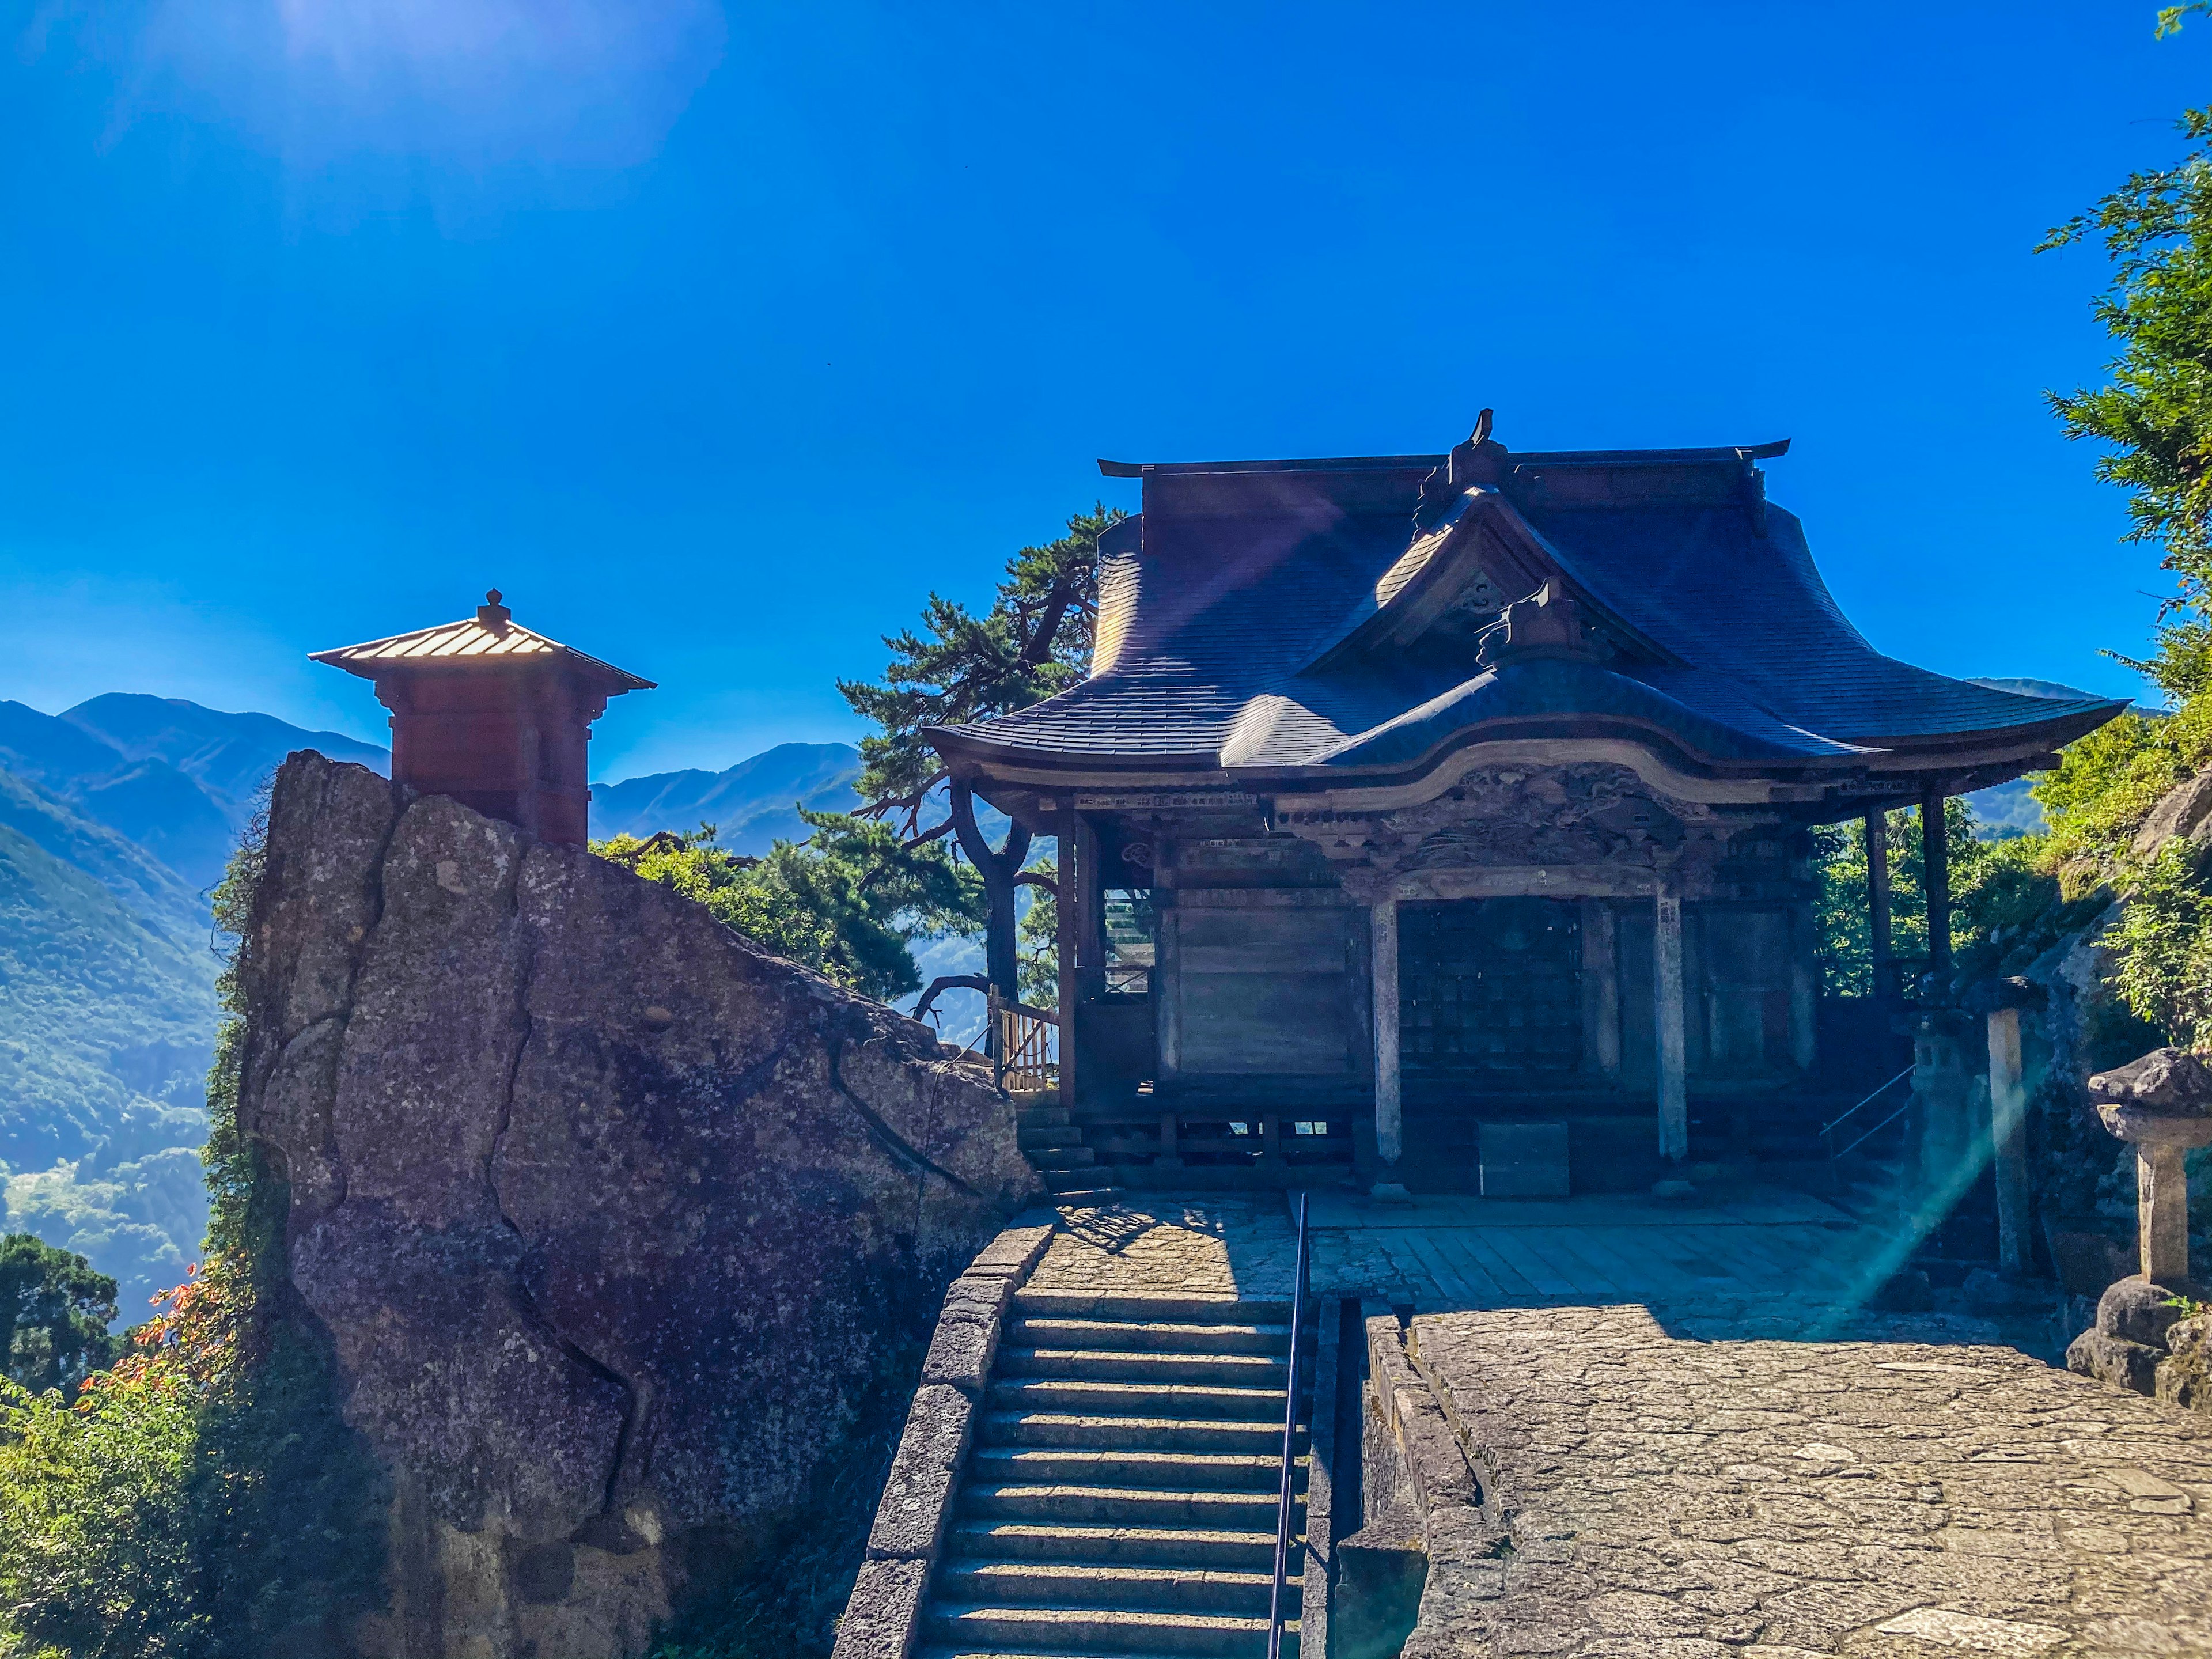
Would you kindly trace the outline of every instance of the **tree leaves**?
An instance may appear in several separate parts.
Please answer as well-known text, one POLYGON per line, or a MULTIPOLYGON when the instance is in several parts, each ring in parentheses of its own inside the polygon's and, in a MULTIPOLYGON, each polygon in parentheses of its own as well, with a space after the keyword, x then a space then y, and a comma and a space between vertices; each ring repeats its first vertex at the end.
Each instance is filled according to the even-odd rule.
POLYGON ((841 680, 837 687, 854 710, 881 728, 862 742, 863 774, 855 787, 873 804, 865 816, 899 817, 908 836, 921 833, 921 819, 942 770, 924 735, 931 728, 975 722, 1025 708, 1079 682, 1085 672, 1095 633, 1099 536, 1127 514, 1099 504, 1067 520, 1067 534, 1046 544, 1022 548, 1009 560, 989 609, 981 616, 933 591, 918 628, 883 637, 892 655, 880 684, 841 680))
POLYGON ((982 919, 981 884, 972 872, 958 867, 941 842, 908 845, 887 824, 800 808, 800 815, 816 833, 803 843, 778 840, 767 855, 756 858, 731 854, 714 845, 715 827, 708 823, 688 834, 663 833, 643 842, 626 835, 592 845, 594 853, 702 903, 720 921, 788 959, 805 963, 862 994, 886 1000, 921 988, 908 941, 972 930, 982 919))
MULTIPOLYGON (((2139 172, 2086 213, 2049 232, 2038 252, 2097 241, 2114 264, 2112 282, 2094 303, 2094 314, 2120 345, 2104 387, 2045 394, 2070 439, 2093 439, 2111 447, 2096 463, 2096 476, 2129 491, 2130 538, 2162 547, 2161 568, 2173 574, 2177 590, 2162 603, 2152 655, 2143 662, 2122 656, 2179 700, 2212 685, 2212 108, 2185 110, 2178 127, 2195 149, 2172 167, 2139 172)), ((2191 4, 2160 13, 2160 34, 2179 29, 2180 17, 2204 8, 2191 4)))

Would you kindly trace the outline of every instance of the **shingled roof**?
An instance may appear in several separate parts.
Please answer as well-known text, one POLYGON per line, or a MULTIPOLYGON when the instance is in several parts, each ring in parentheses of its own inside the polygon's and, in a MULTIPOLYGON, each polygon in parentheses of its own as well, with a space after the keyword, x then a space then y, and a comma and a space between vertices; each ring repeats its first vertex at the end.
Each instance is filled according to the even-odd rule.
POLYGON ((514 623, 498 590, 494 589, 475 617, 360 644, 311 653, 309 660, 338 667, 362 678, 375 680, 422 670, 514 667, 528 662, 540 662, 574 672, 606 695, 658 688, 653 683, 514 623))
POLYGON ((1284 786, 1346 787, 1364 775, 1419 773, 1468 744, 1504 738, 1622 736, 1668 750, 1673 763, 1703 771, 1774 776, 1941 768, 2013 773, 2124 708, 2124 701, 2029 696, 1938 675, 1880 653, 1846 621, 1816 569, 1797 519, 1765 501, 1759 461, 1783 453, 1784 444, 1702 450, 1513 453, 1486 440, 1441 455, 1138 466, 1101 463, 1108 475, 1144 478, 1143 511, 1103 539, 1097 641, 1091 678, 1012 716, 936 732, 937 746, 963 769, 1079 775, 1120 769, 1269 775, 1284 786))

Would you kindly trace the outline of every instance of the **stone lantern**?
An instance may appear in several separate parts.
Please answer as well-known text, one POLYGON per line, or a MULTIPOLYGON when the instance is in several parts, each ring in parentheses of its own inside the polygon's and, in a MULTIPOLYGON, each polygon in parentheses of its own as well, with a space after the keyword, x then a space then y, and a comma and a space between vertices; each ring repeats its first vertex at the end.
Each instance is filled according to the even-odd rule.
POLYGON ((2106 1129, 2136 1150, 2140 1273, 2109 1285, 2100 1300, 2096 1325, 2069 1347, 2069 1368, 2148 1394, 2154 1391, 2158 1369, 2168 1360, 2167 1336, 2191 1301, 2185 1161, 2189 1150, 2212 1144, 2212 1069, 2190 1052, 2168 1047, 2088 1080, 2088 1093, 2106 1129))
POLYGON ((614 696, 654 684, 519 625, 495 588, 471 618, 311 655, 311 659, 370 680, 392 714, 393 780, 426 793, 449 796, 484 814, 507 821, 548 842, 583 845, 588 834, 589 788, 586 750, 590 726, 614 696))

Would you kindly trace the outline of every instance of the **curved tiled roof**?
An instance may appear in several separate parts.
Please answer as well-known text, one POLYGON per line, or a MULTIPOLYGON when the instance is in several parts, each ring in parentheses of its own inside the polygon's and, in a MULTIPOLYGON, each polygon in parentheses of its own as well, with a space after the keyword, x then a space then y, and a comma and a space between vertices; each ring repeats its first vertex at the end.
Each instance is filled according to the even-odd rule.
POLYGON ((1092 678, 1030 709, 940 734, 948 753, 1071 770, 1168 763, 1199 768, 1400 771, 1474 735, 1639 731, 1702 762, 1735 769, 1877 763, 1885 753, 1936 748, 1971 760, 1972 749, 2069 740, 2125 706, 2094 697, 2042 698, 1948 678, 1881 654, 1846 620, 1820 576, 1797 520, 1765 500, 1752 450, 1511 457, 1492 445, 1480 484, 1443 490, 1446 457, 1146 469, 1145 509, 1103 543, 1098 644, 1092 678), (1543 573, 1617 648, 1591 653, 1480 653, 1471 640, 1403 649, 1449 601, 1471 557, 1487 567, 1543 573))

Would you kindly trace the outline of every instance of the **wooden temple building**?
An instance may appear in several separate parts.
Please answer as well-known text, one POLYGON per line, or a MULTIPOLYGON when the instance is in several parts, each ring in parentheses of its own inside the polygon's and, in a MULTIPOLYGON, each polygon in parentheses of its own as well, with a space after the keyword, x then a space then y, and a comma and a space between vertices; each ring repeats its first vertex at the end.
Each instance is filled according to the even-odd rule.
POLYGON ((309 655, 310 659, 373 682, 380 701, 391 711, 393 781, 453 799, 550 842, 581 846, 587 842, 590 797, 587 752, 590 729, 612 696, 655 687, 653 683, 515 623, 496 588, 469 618, 309 655))
MULTIPOLYGON (((1514 453, 1487 436, 1487 420, 1449 455, 1102 466, 1107 476, 1142 478, 1142 510, 1105 537, 1093 672, 1081 684, 1014 715, 933 734, 953 775, 1061 850, 1060 1090, 1086 1139, 1127 1183, 1303 1179, 1346 1164, 1378 1188, 1538 1192, 1645 1188, 1757 1143, 1763 1121, 1804 1117, 1863 1065, 1826 1028, 1817 963, 1813 827, 1914 804, 1940 817, 1942 799, 2051 765, 2054 750, 2113 716, 2121 702, 2030 696, 1947 678, 1881 655, 1852 628, 1822 582, 1797 519, 1767 501, 1760 463, 1787 447, 1514 453)), ((1942 835, 1929 836, 1935 969, 1948 967, 1942 835)))

